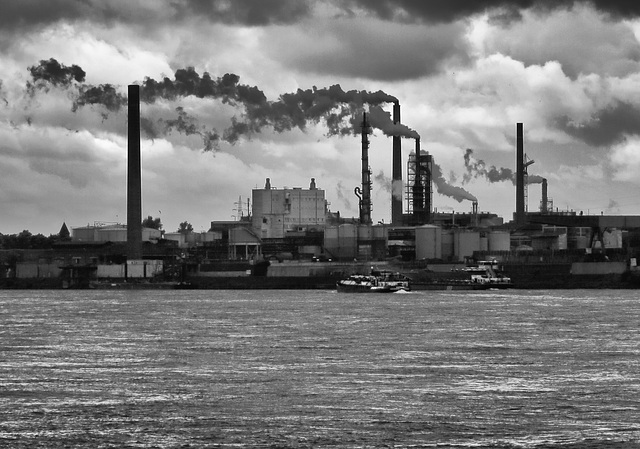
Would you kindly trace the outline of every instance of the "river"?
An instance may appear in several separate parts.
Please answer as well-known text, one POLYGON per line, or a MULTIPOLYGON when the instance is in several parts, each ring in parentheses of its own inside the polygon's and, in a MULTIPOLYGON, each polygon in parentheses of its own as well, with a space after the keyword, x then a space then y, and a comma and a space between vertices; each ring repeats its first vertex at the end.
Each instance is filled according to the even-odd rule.
POLYGON ((334 291, 197 291, 5 291, 0 291, 0 447, 21 448, 100 447, 104 448, 259 447, 310 448, 322 447, 555 448, 640 448, 640 302, 637 290, 561 290, 461 292, 417 292, 401 294, 339 294, 334 291))

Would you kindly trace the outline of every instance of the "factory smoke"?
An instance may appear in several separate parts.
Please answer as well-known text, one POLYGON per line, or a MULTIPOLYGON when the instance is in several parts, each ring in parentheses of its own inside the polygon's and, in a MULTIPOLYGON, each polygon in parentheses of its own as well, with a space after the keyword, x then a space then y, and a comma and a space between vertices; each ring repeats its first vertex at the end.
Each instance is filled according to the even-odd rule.
POLYGON ((384 191, 391 193, 392 191, 392 179, 386 176, 382 170, 380 170, 378 174, 374 176, 374 181, 378 183, 384 191))
POLYGON ((394 123, 389 112, 384 111, 380 106, 371 106, 369 109, 369 119, 371 126, 381 130, 386 136, 398 136, 407 138, 418 139, 420 138, 419 134, 405 125, 400 123, 394 123))
MULTIPOLYGON (((338 84, 325 88, 299 89, 295 92, 282 94, 276 101, 269 101, 258 87, 241 84, 239 76, 230 73, 214 79, 206 72, 201 76, 192 67, 176 70, 173 79, 166 77, 159 81, 148 77, 141 82, 141 102, 151 104, 164 100, 174 101, 191 96, 203 99, 214 99, 241 109, 241 114, 230 118, 231 125, 221 133, 198 124, 196 118, 186 116, 184 109, 177 109, 178 115, 176 119, 143 123, 142 128, 151 139, 175 130, 189 135, 198 134, 202 136, 206 151, 217 149, 221 140, 233 145, 242 137, 250 138, 267 127, 279 133, 296 129, 305 130, 309 124, 325 123, 328 136, 357 134, 358 126, 353 121, 361 115, 364 105, 368 105, 371 111, 371 124, 389 136, 418 137, 416 132, 401 124, 394 124, 390 116, 379 105, 386 103, 397 103, 397 98, 382 91, 372 92, 357 90, 344 91, 338 84)), ((77 90, 72 107, 73 113, 86 106, 101 106, 105 109, 101 114, 105 120, 110 112, 118 112, 127 105, 127 98, 112 85, 104 84, 96 86, 84 84, 86 74, 77 64, 67 67, 52 58, 47 61, 42 60, 39 65, 29 68, 33 81, 27 82, 27 90, 32 97, 36 90, 48 91, 51 87, 77 90)))
POLYGON ((343 181, 339 181, 336 186, 336 195, 339 200, 341 200, 344 205, 346 209, 352 210, 352 205, 348 197, 347 192, 342 182, 343 181))
MULTIPOLYGON (((464 159, 465 167, 467 172, 463 175, 463 184, 468 182, 472 179, 481 177, 486 179, 491 183, 509 181, 516 185, 516 174, 512 169, 501 167, 499 168, 493 165, 489 166, 481 159, 472 158, 473 152, 472 148, 465 151, 464 159)), ((542 183, 544 178, 538 175, 527 175, 527 184, 538 184, 542 183)))
POLYGON ((527 183, 528 184, 539 184, 543 183, 544 179, 542 176, 536 175, 529 175, 526 177, 527 183))
POLYGON ((463 177, 463 183, 467 183, 473 178, 483 177, 492 183, 506 181, 511 181, 515 186, 516 178, 514 171, 508 168, 498 168, 492 165, 488 167, 484 161, 479 159, 477 160, 472 157, 473 151, 472 149, 467 149, 464 156, 465 167, 467 171, 463 177))
POLYGON ((459 202, 464 200, 477 201, 476 197, 462 188, 460 187, 450 185, 444 178, 442 172, 441 167, 434 162, 432 164, 432 181, 436 186, 438 193, 452 198, 459 202))

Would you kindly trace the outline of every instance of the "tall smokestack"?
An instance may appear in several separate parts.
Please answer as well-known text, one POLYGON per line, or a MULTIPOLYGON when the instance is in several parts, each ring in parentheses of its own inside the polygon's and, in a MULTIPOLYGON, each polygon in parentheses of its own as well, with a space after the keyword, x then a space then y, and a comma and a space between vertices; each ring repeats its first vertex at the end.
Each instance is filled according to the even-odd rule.
POLYGON ((141 180, 140 132, 140 87, 137 85, 128 85, 128 161, 127 184, 127 241, 128 259, 133 260, 142 258, 142 203, 141 180))
MULTIPOLYGON (((392 185, 391 208, 391 219, 392 225, 398 226, 402 224, 402 191, 403 187, 402 182, 402 164, 401 141, 401 136, 393 136, 392 173, 392 185)), ((393 108, 393 124, 399 124, 401 120, 400 111, 400 106, 398 101, 395 101, 393 108)))
POLYGON ((425 154, 423 157, 425 162, 424 173, 424 192, 425 190, 424 199, 424 223, 431 223, 432 196, 432 181, 433 159, 430 154, 425 154))
POLYGON ((543 178, 542 183, 542 190, 541 209, 541 213, 543 214, 547 214, 548 212, 548 194, 547 189, 548 187, 546 178, 543 178))
POLYGON ((523 124, 518 122, 516 132, 517 136, 516 151, 516 212, 515 217, 516 225, 524 225, 526 220, 525 211, 525 185, 524 181, 525 175, 524 154, 523 135, 523 124))
POLYGON ((371 171, 369 166, 368 153, 369 146, 368 135, 371 131, 366 113, 363 113, 362 132, 362 172, 361 187, 360 212, 360 224, 372 224, 371 211, 372 207, 371 200, 371 189, 372 185, 371 178, 371 171))
POLYGON ((413 204, 413 213, 415 224, 424 224, 424 190, 422 177, 422 158, 420 144, 420 139, 415 139, 415 167, 414 169, 415 173, 414 184, 412 188, 413 204))

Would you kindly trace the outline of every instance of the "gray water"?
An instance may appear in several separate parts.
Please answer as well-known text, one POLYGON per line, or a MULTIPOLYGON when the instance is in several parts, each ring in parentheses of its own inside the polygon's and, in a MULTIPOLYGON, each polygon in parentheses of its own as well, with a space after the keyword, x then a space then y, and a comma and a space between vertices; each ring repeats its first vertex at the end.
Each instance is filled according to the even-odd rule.
POLYGON ((572 291, 420 292, 387 295, 341 294, 330 291, 0 291, 0 447, 160 447, 471 447, 526 448, 640 447, 640 295, 635 291, 591 290, 572 291))

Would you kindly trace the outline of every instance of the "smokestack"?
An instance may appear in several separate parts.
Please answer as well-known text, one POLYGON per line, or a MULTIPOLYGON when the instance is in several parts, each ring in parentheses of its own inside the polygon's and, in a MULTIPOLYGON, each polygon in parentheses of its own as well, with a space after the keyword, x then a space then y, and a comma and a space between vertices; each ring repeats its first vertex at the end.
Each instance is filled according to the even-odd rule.
POLYGON ((142 258, 142 202, 141 179, 140 131, 140 87, 137 85, 128 85, 128 165, 127 188, 127 241, 128 259, 133 260, 142 258))
POLYGON ((516 132, 517 136, 516 151, 516 210, 515 219, 516 225, 524 225, 526 220, 525 211, 525 186, 524 182, 525 174, 524 156, 523 133, 523 124, 518 122, 516 132))
MULTIPOLYGON (((401 136, 393 136, 392 171, 392 185, 391 208, 391 220, 392 224, 397 226, 402 225, 402 191, 403 187, 402 182, 402 164, 401 141, 401 136)), ((395 101, 393 108, 393 124, 399 124, 401 120, 400 113, 400 106, 398 101, 395 101)))
POLYGON ((415 168, 415 176, 412 194, 413 198, 413 213, 415 224, 424 224, 424 189, 422 181, 422 158, 420 144, 420 139, 415 139, 415 162, 414 160, 415 168))
POLYGON ((542 190, 541 209, 541 213, 543 214, 547 214, 548 212, 548 196, 547 187, 548 187, 546 178, 542 178, 542 190))
POLYGON ((360 222, 362 224, 372 224, 371 211, 372 207, 371 200, 371 189, 372 185, 371 180, 371 171, 369 166, 368 153, 369 146, 368 135, 370 133, 371 129, 368 122, 366 112, 363 113, 362 130, 361 134, 362 136, 362 154, 361 158, 362 162, 362 169, 361 190, 357 189, 355 194, 359 196, 360 222), (359 192, 362 196, 358 195, 359 192))
POLYGON ((474 226, 478 226, 478 203, 477 201, 473 201, 472 204, 472 210, 474 226))
POLYGON ((423 156, 425 162, 424 173, 424 180, 425 178, 424 187, 425 192, 424 197, 424 223, 431 223, 432 196, 432 174, 433 160, 431 154, 427 154, 423 156))

